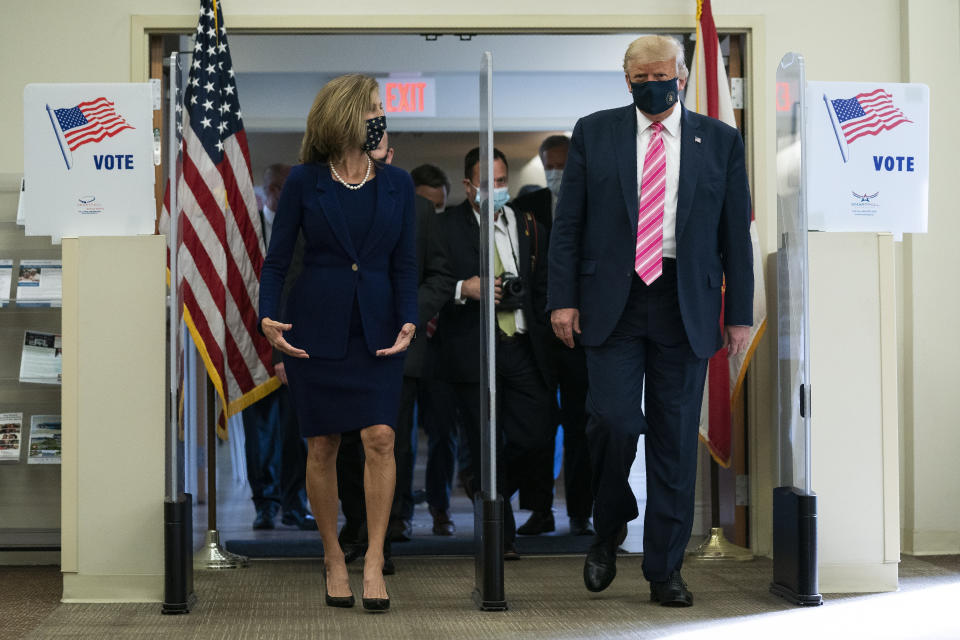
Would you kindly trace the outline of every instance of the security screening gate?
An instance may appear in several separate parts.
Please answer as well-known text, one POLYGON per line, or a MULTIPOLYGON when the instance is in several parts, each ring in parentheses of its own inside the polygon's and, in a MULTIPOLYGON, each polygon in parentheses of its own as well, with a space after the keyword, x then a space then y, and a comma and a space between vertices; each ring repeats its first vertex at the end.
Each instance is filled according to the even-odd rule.
POLYGON ((474 498, 475 546, 476 575, 473 600, 481 610, 498 611, 507 610, 504 588, 503 556, 504 552, 503 517, 504 497, 498 494, 497 446, 498 442, 496 386, 496 325, 494 301, 494 264, 491 258, 494 250, 494 210, 491 195, 494 186, 493 167, 492 58, 491 52, 483 52, 479 80, 479 128, 480 260, 479 271, 483 294, 481 298, 481 383, 480 412, 481 440, 481 491, 474 498))

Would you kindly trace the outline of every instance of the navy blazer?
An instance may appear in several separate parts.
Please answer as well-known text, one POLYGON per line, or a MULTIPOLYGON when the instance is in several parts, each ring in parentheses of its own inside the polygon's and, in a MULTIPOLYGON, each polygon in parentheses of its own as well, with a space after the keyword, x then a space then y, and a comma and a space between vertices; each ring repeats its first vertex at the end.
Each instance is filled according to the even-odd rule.
MULTIPOLYGON (((586 346, 603 345, 622 315, 630 290, 634 266, 638 211, 636 109, 631 106, 601 111, 580 119, 574 129, 550 239, 548 309, 575 308, 580 310, 581 343, 586 346)), ((752 325, 753 293, 753 256, 749 230, 751 207, 745 167, 743 142, 737 130, 717 120, 688 111, 681 104, 682 114, 678 199, 676 220, 678 299, 684 326, 692 349, 700 359, 712 356, 721 347, 721 291, 726 277, 723 325, 752 325)))
POLYGON ((285 319, 294 327, 283 336, 293 346, 304 349, 311 357, 338 359, 346 355, 354 298, 358 303, 367 347, 371 353, 393 345, 403 323, 417 323, 417 269, 415 249, 415 219, 414 188, 409 173, 388 165, 378 165, 374 181, 377 191, 377 206, 372 224, 361 246, 355 248, 349 233, 345 216, 350 214, 341 209, 328 165, 313 163, 293 167, 281 195, 270 244, 261 274, 258 318, 278 319, 281 294, 298 235, 302 231, 305 245, 302 273, 290 292, 285 319))

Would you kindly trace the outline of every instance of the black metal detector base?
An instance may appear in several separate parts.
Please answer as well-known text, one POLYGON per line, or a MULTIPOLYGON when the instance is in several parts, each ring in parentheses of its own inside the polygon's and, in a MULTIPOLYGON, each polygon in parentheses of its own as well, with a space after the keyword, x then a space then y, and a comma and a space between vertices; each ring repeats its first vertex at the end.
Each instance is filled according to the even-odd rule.
POLYGON ((773 493, 773 534, 774 578, 769 591, 797 605, 814 606, 824 603, 822 596, 818 591, 817 515, 816 494, 806 494, 794 487, 776 487, 773 493))
POLYGON ((477 494, 474 501, 475 543, 476 547, 475 560, 476 573, 473 600, 479 609, 485 611, 506 611, 508 607, 505 599, 503 562, 504 550, 503 527, 503 501, 499 495, 493 500, 484 499, 481 494, 477 494))
POLYGON ((165 547, 164 570, 164 601, 160 612, 165 615, 188 614, 195 602, 193 582, 192 540, 193 536, 192 517, 192 494, 182 494, 177 501, 164 501, 164 539, 165 547))

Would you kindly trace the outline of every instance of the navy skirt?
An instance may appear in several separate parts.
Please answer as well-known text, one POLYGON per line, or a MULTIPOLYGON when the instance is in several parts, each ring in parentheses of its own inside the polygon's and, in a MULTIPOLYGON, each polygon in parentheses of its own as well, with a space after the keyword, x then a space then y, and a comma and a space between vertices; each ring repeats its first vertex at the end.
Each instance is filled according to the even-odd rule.
POLYGON ((404 354, 383 358, 369 352, 364 336, 358 306, 355 301, 346 355, 343 359, 297 358, 284 355, 283 359, 301 434, 304 438, 355 431, 372 425, 383 424, 395 428, 398 415, 403 376, 404 354))

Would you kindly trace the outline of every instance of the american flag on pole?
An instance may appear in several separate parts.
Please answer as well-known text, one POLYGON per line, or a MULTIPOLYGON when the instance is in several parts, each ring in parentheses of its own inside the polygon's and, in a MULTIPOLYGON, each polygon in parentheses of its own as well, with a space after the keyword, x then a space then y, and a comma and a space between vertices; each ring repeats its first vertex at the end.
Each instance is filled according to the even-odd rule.
MULTIPOLYGON (((701 412, 700 437, 717 463, 724 467, 730 467, 732 450, 731 416, 734 401, 741 391, 748 365, 766 328, 766 305, 762 261, 754 216, 751 214, 750 232, 753 251, 754 285, 753 324, 749 346, 746 352, 730 358, 724 348, 710 359, 701 412)), ((697 0, 697 40, 690 77, 686 92, 686 108, 720 120, 731 126, 736 126, 728 82, 709 0, 697 0)))
MULTIPOLYGON (((259 277, 264 257, 264 245, 252 179, 250 161, 221 7, 217 0, 202 0, 192 58, 182 108, 181 170, 178 174, 177 199, 180 211, 177 256, 178 293, 182 304, 183 318, 221 401, 220 436, 226 438, 225 419, 272 392, 281 383, 273 374, 271 345, 258 333, 256 303, 259 296, 259 277)), ((168 196, 160 220, 160 230, 169 229, 168 196)))
POLYGON ((134 128, 120 115, 116 112, 115 103, 104 97, 100 97, 89 101, 82 102, 74 107, 57 109, 53 111, 68 148, 73 151, 85 144, 99 142, 107 137, 112 137, 125 130, 134 128))

